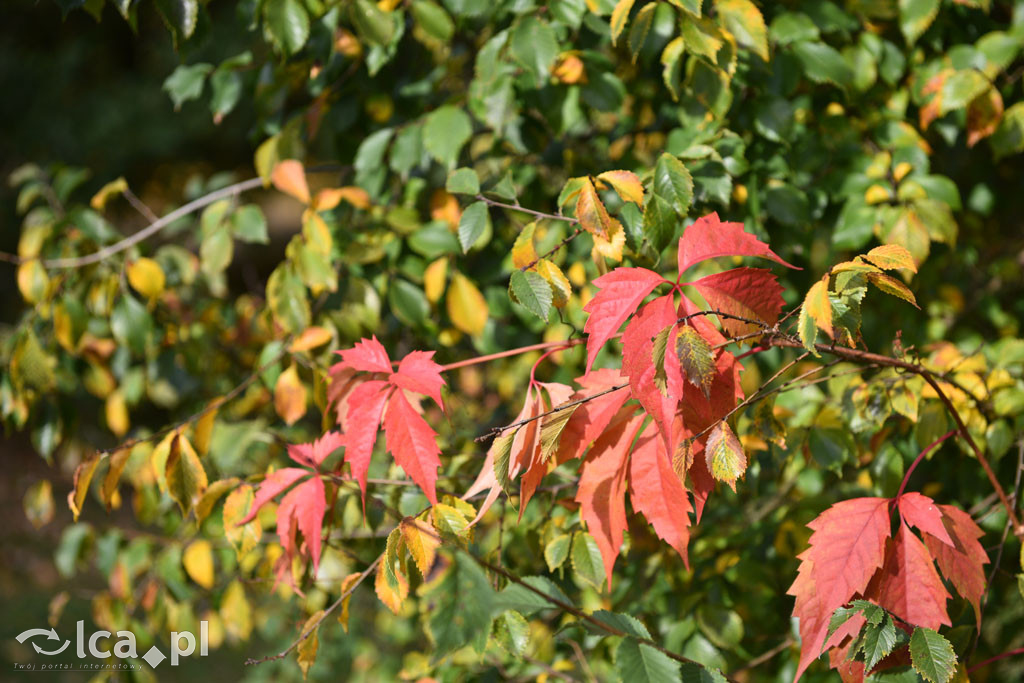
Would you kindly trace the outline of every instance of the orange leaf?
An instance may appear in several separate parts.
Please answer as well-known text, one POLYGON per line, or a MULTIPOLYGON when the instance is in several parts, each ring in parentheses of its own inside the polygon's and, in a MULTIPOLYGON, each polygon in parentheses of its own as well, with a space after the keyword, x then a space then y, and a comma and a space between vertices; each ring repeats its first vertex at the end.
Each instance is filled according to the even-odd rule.
POLYGON ((292 196, 305 204, 310 204, 310 194, 305 175, 304 167, 299 160, 290 159, 279 162, 274 168, 271 174, 271 181, 278 190, 292 196))

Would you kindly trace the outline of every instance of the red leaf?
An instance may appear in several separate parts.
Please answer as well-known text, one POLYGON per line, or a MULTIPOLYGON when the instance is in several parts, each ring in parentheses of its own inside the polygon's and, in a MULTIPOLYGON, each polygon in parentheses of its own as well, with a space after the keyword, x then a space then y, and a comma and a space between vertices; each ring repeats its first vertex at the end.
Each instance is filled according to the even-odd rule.
POLYGON ((656 431, 649 425, 640 436, 630 458, 629 485, 632 504, 653 526, 658 536, 674 548, 678 552, 689 570, 687 547, 688 543, 691 508, 686 490, 674 471, 670 460, 656 431))
MULTIPOLYGON (((743 267, 729 270, 706 276, 692 283, 711 308, 732 315, 763 322, 770 326, 777 321, 784 302, 781 294, 783 289, 771 272, 764 269, 743 267)), ((738 336, 758 330, 760 326, 729 318, 723 317, 721 321, 723 327, 733 336, 738 336)))
POLYGON ((265 504, 290 487, 302 477, 312 474, 309 470, 298 468, 284 468, 274 471, 265 477, 255 495, 253 503, 247 516, 238 522, 238 526, 245 524, 253 519, 265 504))
POLYGON ((522 426, 516 431, 510 453, 509 474, 509 480, 513 479, 530 465, 539 446, 540 420, 531 419, 543 412, 543 400, 540 392, 532 382, 528 387, 522 411, 515 421, 531 420, 522 426))
POLYGON ((387 447, 399 465, 425 493, 431 504, 436 505, 437 501, 435 486, 437 477, 437 471, 440 466, 440 451, 435 440, 436 434, 429 425, 408 401, 402 391, 393 391, 388 402, 384 420, 384 424, 387 447))
POLYGON ((355 343, 353 348, 336 352, 342 357, 341 365, 357 371, 391 373, 392 369, 389 357, 384 347, 375 336, 368 340, 363 339, 355 343))
POLYGON ((915 527, 921 532, 930 534, 950 546, 955 545, 944 527, 941 512, 932 499, 917 492, 909 492, 900 496, 897 501, 898 507, 903 520, 911 527, 915 527))
POLYGON ((575 500, 581 505, 580 515, 586 522, 588 530, 595 540, 602 554, 609 588, 611 583, 613 567, 621 545, 626 527, 625 500, 627 465, 627 458, 630 447, 644 419, 643 413, 634 413, 634 408, 626 406, 620 410, 612 424, 595 443, 582 467, 575 500))
MULTIPOLYGON (((568 460, 581 457, 589 446, 607 427, 612 418, 630 396, 629 391, 617 390, 602 395, 580 404, 564 427, 560 440, 557 460, 559 464, 568 460)), ((582 388, 572 396, 572 400, 580 400, 629 382, 619 369, 600 369, 575 379, 582 388)))
POLYGON ((344 427, 346 443, 345 462, 349 464, 353 476, 359 483, 364 509, 367 474, 383 411, 390 387, 389 383, 382 380, 371 380, 359 384, 348 397, 348 408, 344 427))
POLYGON ((326 457, 345 444, 345 437, 340 432, 329 431, 320 438, 311 443, 288 445, 289 456, 297 463, 315 468, 319 467, 326 457))
POLYGON ((296 549, 294 545, 295 536, 294 532, 297 527, 305 539, 315 574, 318 569, 321 551, 321 536, 323 520, 326 508, 325 486, 319 476, 314 476, 293 489, 283 498, 277 512, 277 520, 278 534, 286 556, 294 555, 296 549))
MULTIPOLYGON (((743 368, 731 353, 720 350, 716 361, 716 374, 713 381, 709 397, 705 397, 696 387, 684 385, 682 406, 685 428, 684 433, 689 436, 702 432, 715 422, 725 417, 736 405, 738 399, 742 399, 744 395, 740 381, 740 374, 743 368)), ((726 342, 726 339, 705 315, 690 317, 689 322, 713 348, 726 342)), ((689 316, 701 310, 688 298, 682 297, 678 313, 679 317, 689 316)))
POLYGON ((601 289, 583 308, 590 314, 583 329, 587 335, 587 357, 586 371, 589 372, 598 353, 606 342, 616 333, 621 325, 636 309, 644 298, 652 292, 664 280, 658 273, 642 268, 620 267, 592 281, 601 289))
POLYGON ((444 408, 441 395, 441 387, 445 385, 445 381, 441 377, 442 367, 432 360, 434 352, 412 351, 401 360, 397 371, 390 376, 391 383, 400 388, 427 396, 433 399, 439 407, 444 408))
POLYGON ((981 624, 980 602, 986 588, 986 579, 983 566, 989 562, 986 552, 978 540, 984 533, 967 513, 955 507, 947 505, 938 505, 943 517, 944 527, 953 541, 953 545, 948 545, 929 533, 923 533, 924 542, 936 561, 943 576, 951 582, 959 594, 969 601, 974 607, 979 629, 981 624))
POLYGON ((712 213, 697 220, 685 230, 678 247, 678 267, 680 276, 690 267, 704 260, 717 257, 737 255, 744 256, 756 256, 770 259, 791 268, 797 268, 783 260, 755 236, 745 231, 742 223, 730 222, 721 222, 716 212, 712 213))
MULTIPOLYGON (((530 460, 520 482, 520 519, 525 508, 537 487, 549 470, 549 461, 542 461, 541 454, 540 432, 543 420, 537 420, 535 424, 537 436, 535 445, 530 453, 530 460)), ((549 410, 568 401, 573 392, 572 387, 559 383, 537 383, 542 388, 547 392, 549 400, 546 405, 541 403, 538 414, 549 410)))
POLYGON ((695 514, 695 522, 699 523, 708 497, 714 489, 717 483, 711 475, 705 456, 706 452, 705 446, 707 439, 707 435, 692 442, 693 462, 689 468, 688 473, 693 490, 695 514))
POLYGON ((623 334, 623 369, 629 380, 632 396, 637 399, 658 425, 665 443, 666 451, 673 451, 675 444, 673 437, 673 419, 678 402, 662 394, 654 383, 655 369, 652 356, 653 338, 659 331, 672 324, 676 319, 672 294, 655 299, 645 305, 630 322, 623 334))
POLYGON ((889 500, 882 498, 857 498, 835 504, 808 525, 814 531, 809 540, 809 548, 800 555, 801 563, 798 576, 787 593, 796 597, 793 615, 799 617, 802 642, 801 657, 794 680, 798 679, 805 669, 820 653, 827 635, 829 619, 834 611, 858 594, 863 594, 872 578, 885 559, 885 541, 890 532, 888 509, 889 500))
POLYGON ((949 595, 935 567, 931 556, 925 546, 909 529, 906 524, 902 523, 887 551, 885 564, 878 578, 878 604, 910 624, 937 630, 942 625, 952 625, 945 607, 949 595))

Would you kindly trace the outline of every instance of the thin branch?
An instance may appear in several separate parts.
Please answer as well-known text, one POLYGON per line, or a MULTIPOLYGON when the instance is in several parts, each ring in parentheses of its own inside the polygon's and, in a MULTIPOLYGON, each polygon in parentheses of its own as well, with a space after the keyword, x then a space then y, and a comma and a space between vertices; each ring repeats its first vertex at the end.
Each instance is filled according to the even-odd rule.
POLYGON ((492 436, 497 436, 508 430, 513 429, 548 416, 574 407, 615 391, 630 387, 629 384, 621 384, 580 399, 562 404, 550 410, 532 417, 528 418, 500 427, 495 427, 484 434, 476 438, 475 441, 479 442, 483 441, 492 436))
POLYGON ((441 367, 442 372, 478 364, 485 363, 490 361, 522 354, 534 351, 540 351, 552 349, 559 349, 559 347, 568 348, 585 342, 585 338, 578 338, 569 340, 546 342, 530 345, 452 363, 441 367))
POLYGON ((160 219, 153 211, 132 192, 130 188, 126 186, 122 192, 127 201, 145 218, 152 223, 158 222, 160 219))
POLYGON ((765 652, 751 660, 741 667, 733 671, 733 676, 754 668, 770 660, 793 645, 795 641, 792 636, 789 636, 775 647, 765 652))
POLYGON ((476 199, 484 202, 493 207, 502 208, 532 215, 539 218, 564 222, 571 224, 579 224, 578 219, 556 214, 547 213, 523 207, 517 204, 509 204, 491 199, 481 194, 477 194, 476 199))
POLYGON ((583 228, 577 227, 576 229, 552 248, 529 263, 518 269, 522 272, 524 272, 532 268, 542 260, 551 256, 561 249, 583 232, 583 228))
POLYGON ((971 674, 980 669, 985 667, 994 662, 1014 656, 1024 654, 1024 647, 1005 652, 990 658, 968 669, 967 673, 971 674))

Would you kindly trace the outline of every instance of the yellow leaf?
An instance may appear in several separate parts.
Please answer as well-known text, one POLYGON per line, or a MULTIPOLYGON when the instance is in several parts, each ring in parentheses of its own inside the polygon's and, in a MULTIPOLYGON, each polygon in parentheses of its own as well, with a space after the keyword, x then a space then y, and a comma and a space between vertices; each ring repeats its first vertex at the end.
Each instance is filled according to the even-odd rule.
POLYGON ((127 267, 127 273, 128 281, 135 290, 148 299, 153 299, 159 296, 164 290, 166 278, 163 269, 155 260, 143 257, 136 260, 127 267))
POLYGON ((568 302, 571 292, 571 286, 568 280, 557 265, 547 259, 541 259, 533 269, 544 278, 551 286, 553 295, 552 302, 555 307, 560 308, 564 307, 568 302))
POLYGON ((823 278, 814 284, 809 290, 805 298, 803 305, 810 317, 814 320, 818 327, 827 333, 830 337, 834 336, 832 322, 832 308, 828 293, 829 276, 826 274, 823 278))
POLYGON ((353 588, 362 575, 359 571, 348 575, 342 579, 340 589, 343 596, 340 607, 338 620, 346 633, 348 633, 349 607, 353 588))
POLYGON ((126 403, 122 392, 119 389, 112 392, 107 396, 105 404, 105 415, 108 427, 116 436, 121 437, 127 432, 130 426, 130 422, 126 403))
POLYGON ((914 259, 910 252, 903 246, 896 244, 889 244, 877 247, 869 251, 864 258, 877 267, 888 270, 904 268, 916 273, 917 269, 914 259))
POLYGON ((207 487, 208 483, 207 476, 198 456, 185 436, 178 433, 172 441, 165 465, 165 477, 167 492, 178 504, 184 516, 192 509, 207 487))
POLYGON ((193 581, 204 588, 211 589, 214 584, 214 561, 211 543, 204 539, 199 539, 188 545, 183 554, 183 562, 186 572, 193 581))
POLYGON ((408 595, 409 588, 408 581, 400 571, 389 572, 385 568, 385 561, 382 561, 378 566, 375 582, 375 591, 379 599, 395 614, 399 614, 403 603, 408 595))
POLYGON ((616 219, 611 219, 611 224, 607 238, 598 235, 594 235, 594 251, 601 256, 616 262, 621 262, 622 258, 622 250, 625 244, 625 234, 622 225, 616 219))
POLYGON ((552 70, 554 77, 559 81, 568 85, 584 82, 586 82, 585 64, 580 57, 573 53, 565 53, 559 57, 552 70))
POLYGON ((598 176, 599 180, 607 182, 624 201, 630 201, 642 206, 644 190, 639 178, 634 173, 624 170, 613 170, 602 173, 598 176))
POLYGON ((411 517, 405 517, 400 524, 401 532, 407 548, 422 576, 426 578, 436 558, 436 550, 440 544, 440 539, 436 531, 430 526, 411 517))
POLYGON ((228 478, 215 481, 208 486, 199 499, 194 510, 197 523, 200 524, 209 516, 217 502, 222 496, 237 487, 240 482, 239 478, 233 477, 228 478))
POLYGON ((132 453, 132 449, 128 448, 123 448, 108 456, 109 463, 107 472, 102 483, 100 495, 102 500, 106 504, 108 511, 112 508, 119 481, 122 473, 132 453))
POLYGON ((457 200, 454 195, 450 194, 443 188, 438 188, 432 194, 430 198, 430 211, 431 219, 437 221, 442 221, 448 224, 449 229, 454 231, 458 229, 462 213, 457 200))
POLYGON ((424 288, 426 297, 431 304, 439 301, 445 290, 448 264, 448 257, 441 257, 434 261, 425 269, 424 276, 424 288))
POLYGON ((868 273, 868 280, 882 291, 893 296, 903 299, 918 308, 914 295, 908 287, 898 280, 886 274, 880 273, 868 273))
POLYGON ((193 435, 193 444, 197 453, 201 456, 205 456, 208 452, 213 429, 217 415, 220 399, 217 399, 211 404, 195 423, 193 435))
POLYGON ((528 266, 536 263, 538 256, 534 246, 533 238, 537 223, 533 222, 526 225, 521 231, 517 237, 513 245, 512 252, 513 266, 518 269, 526 268, 528 266))
POLYGON ((17 281, 18 287, 25 301, 30 304, 37 304, 44 300, 50 281, 49 276, 39 260, 32 260, 22 263, 17 270, 17 281))
POLYGON ((239 559, 255 548, 259 542, 262 534, 262 525, 258 514, 249 522, 243 525, 237 524, 248 515, 255 498, 253 488, 247 484, 243 484, 230 492, 224 502, 222 515, 225 536, 234 548, 239 559))
POLYGON ((750 0, 716 0, 715 8, 723 25, 735 38, 739 44, 752 50, 767 62, 769 58, 767 35, 767 30, 763 16, 755 4, 750 0))
POLYGON ((235 641, 244 641, 248 639, 252 629, 252 610, 246 597, 243 585, 236 579, 228 585, 221 598, 219 613, 228 634, 235 641))
POLYGON ((608 213, 607 209, 601 201, 592 182, 588 178, 583 181, 576 204, 576 216, 584 230, 594 235, 608 239, 613 229, 613 223, 617 223, 608 213))
POLYGON ((112 198, 125 192, 128 188, 125 177, 120 177, 115 180, 107 183, 91 198, 90 203, 91 208, 101 212, 105 210, 106 203, 112 198))
POLYGON ((303 214, 303 226, 302 231, 307 244, 314 250, 320 254, 329 255, 333 245, 333 238, 326 222, 321 216, 314 211, 307 209, 303 214))
POLYGON ((93 454, 79 464, 74 473, 73 480, 73 487, 71 491, 68 495, 68 503, 69 507, 73 513, 74 520, 77 522, 79 516, 93 476, 100 459, 98 454, 93 454))
POLYGON ((610 24, 612 43, 614 46, 626 25, 635 0, 619 0, 612 12, 610 20, 610 24))
POLYGON ((448 314, 454 326, 460 330, 472 336, 478 335, 483 332, 489 315, 489 311, 487 303, 480 291, 470 280, 460 273, 456 272, 449 287, 446 301, 448 314))
POLYGON ((274 403, 276 412, 288 425, 292 425, 305 415, 307 402, 307 392, 298 375, 296 366, 294 362, 288 369, 281 373, 275 386, 274 395, 274 403))
POLYGON ((311 326, 302 332, 299 336, 294 339, 289 348, 289 352, 296 352, 307 351, 323 345, 331 341, 333 337, 331 331, 323 327, 315 326, 311 326))
POLYGON ((308 618, 300 631, 300 637, 305 636, 296 649, 297 661, 302 671, 303 679, 307 679, 308 671, 315 662, 318 650, 318 629, 324 615, 324 610, 319 610, 308 618))
POLYGON ((271 174, 271 181, 278 190, 292 196, 305 204, 310 204, 310 194, 305 175, 304 167, 300 161, 291 159, 281 161, 275 165, 271 174))
POLYGON ((893 169, 893 178, 898 184, 914 167, 908 162, 904 161, 898 163, 893 169))
POLYGON ((587 283, 586 271, 582 262, 576 261, 569 267, 567 274, 570 282, 578 287, 581 287, 587 283))
POLYGON ((889 189, 882 185, 874 184, 867 189, 864 196, 865 202, 872 205, 888 201, 891 196, 889 189))
POLYGON ((726 421, 721 421, 712 431, 708 438, 706 449, 706 459, 709 470, 715 480, 725 482, 735 491, 735 481, 744 474, 747 466, 747 460, 741 444, 726 421))

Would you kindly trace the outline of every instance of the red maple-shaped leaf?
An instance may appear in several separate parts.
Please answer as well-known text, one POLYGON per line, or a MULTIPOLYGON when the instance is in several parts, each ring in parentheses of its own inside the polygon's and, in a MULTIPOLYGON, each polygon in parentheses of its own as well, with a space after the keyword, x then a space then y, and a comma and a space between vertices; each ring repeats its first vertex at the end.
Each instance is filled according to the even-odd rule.
POLYGON ((337 352, 342 358, 341 365, 357 371, 369 372, 392 373, 392 366, 388 355, 382 344, 374 336, 370 339, 363 339, 355 343, 353 348, 337 352))
POLYGON ((586 372, 590 371, 596 357, 603 346, 618 330, 621 325, 634 312, 645 297, 664 281, 661 275, 644 268, 620 267, 594 280, 593 283, 600 289, 584 307, 589 314, 583 331, 588 335, 586 372))
POLYGON ((395 386, 409 391, 427 396, 434 400, 437 405, 443 409, 443 404, 441 394, 441 387, 445 385, 445 381, 441 378, 441 366, 432 360, 435 352, 412 351, 400 361, 397 372, 391 375, 389 379, 395 386))
POLYGON ((609 588, 611 584, 613 567, 621 546, 626 525, 625 501, 627 462, 630 447, 644 419, 644 415, 627 406, 621 409, 608 429, 598 438, 583 464, 575 499, 580 505, 580 514, 601 551, 609 588))
POLYGON ((299 468, 282 468, 267 475, 261 483, 257 490, 249 512, 237 525, 242 525, 251 521, 265 504, 295 484, 298 480, 311 474, 310 470, 299 468))
POLYGON ((410 403, 401 389, 392 392, 385 414, 384 427, 387 446, 398 464, 424 492, 431 504, 437 505, 436 488, 437 471, 440 466, 440 450, 436 442, 436 433, 410 403))
MULTIPOLYGON (((737 268, 706 276, 691 283, 704 298, 712 309, 728 314, 772 325, 777 321, 784 302, 781 294, 783 289, 772 272, 764 269, 743 267, 737 268)), ((721 324, 731 335, 736 336, 757 331, 761 326, 722 316, 721 324)))
POLYGON ((358 481, 365 510, 365 496, 368 470, 383 411, 391 386, 386 380, 371 380, 360 383, 349 395, 349 405, 343 425, 346 441, 345 462, 349 464, 353 476, 358 481))
POLYGON ((901 523, 887 550, 883 568, 877 577, 877 603, 910 624, 937 630, 942 625, 951 626, 945 603, 950 597, 935 567, 932 557, 925 546, 910 530, 905 523, 901 523))
POLYGON ((986 580, 984 566, 989 560, 984 548, 978 540, 984 533, 967 513, 955 507, 947 505, 939 505, 944 527, 953 542, 948 544, 928 532, 923 533, 924 543, 934 558, 943 576, 950 581, 958 593, 970 602, 974 608, 979 629, 981 622, 980 602, 986 588, 986 580))
POLYGON ((712 213, 697 220, 685 230, 678 247, 678 266, 680 277, 690 267, 704 260, 724 256, 754 256, 767 258, 791 268, 796 268, 782 259, 770 249, 768 245, 746 231, 741 223, 720 221, 717 213, 712 213))
POLYGON ((660 391, 655 381, 656 370, 652 358, 653 339, 658 332, 673 324, 676 318, 673 296, 669 294, 658 298, 648 303, 633 317, 623 334, 623 371, 628 376, 632 396, 637 399, 657 424, 665 444, 666 451, 674 451, 673 422, 678 402, 660 391))
POLYGON ((288 445, 288 454, 294 461, 317 469, 326 457, 345 444, 345 439, 341 433, 330 431, 311 443, 288 445))
POLYGON ((954 545, 953 541, 943 524, 943 514, 931 498, 916 492, 908 492, 898 497, 897 504, 902 519, 910 526, 916 528, 921 532, 930 534, 950 546, 954 545))
POLYGON ((598 369, 576 379, 581 388, 570 399, 574 401, 587 400, 579 405, 564 427, 560 438, 557 459, 559 464, 571 459, 582 457, 587 448, 594 442, 607 427, 613 417, 630 396, 629 392, 623 389, 612 390, 616 387, 627 384, 628 380, 618 369, 598 369))
POLYGON ((797 598, 793 614, 799 618, 802 640, 801 657, 794 680, 798 679, 802 673, 819 654, 827 636, 829 619, 834 611, 857 595, 863 595, 872 578, 885 561, 885 542, 890 533, 889 500, 882 498, 858 498, 836 503, 808 525, 813 531, 809 541, 809 548, 800 555, 801 563, 797 579, 787 592, 797 598))
POLYGON ((689 570, 687 546, 688 546, 691 508, 686 490, 674 471, 661 439, 651 423, 641 434, 630 457, 629 480, 630 499, 634 508, 644 515, 659 537, 670 545, 678 552, 689 570))
POLYGON ((298 550, 295 544, 295 529, 300 532, 305 540, 313 566, 314 575, 318 569, 321 552, 321 534, 326 505, 325 487, 319 476, 313 476, 287 493, 282 500, 277 511, 277 531, 286 557, 292 557, 298 550))
POLYGON ((441 388, 445 383, 441 376, 442 368, 433 359, 433 352, 413 351, 403 358, 394 372, 386 350, 375 338, 358 341, 353 348, 338 352, 343 359, 331 368, 332 385, 328 390, 329 400, 334 401, 346 448, 345 459, 360 486, 364 508, 368 467, 383 415, 387 448, 398 463, 424 491, 431 503, 436 504, 435 485, 439 462, 435 433, 405 396, 404 392, 430 397, 444 410, 441 388), (409 416, 407 425, 398 423, 409 416), (374 373, 368 377, 357 373, 374 373), (377 379, 386 374, 386 379, 377 379))

